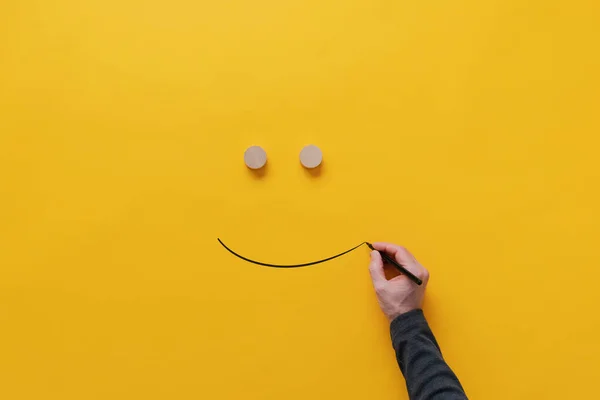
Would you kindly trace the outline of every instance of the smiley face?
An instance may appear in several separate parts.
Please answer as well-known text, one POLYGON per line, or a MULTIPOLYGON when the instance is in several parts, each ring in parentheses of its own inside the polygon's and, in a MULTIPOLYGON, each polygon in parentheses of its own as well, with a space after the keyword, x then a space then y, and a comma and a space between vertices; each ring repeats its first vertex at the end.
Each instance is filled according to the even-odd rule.
MULTIPOLYGON (((233 255, 245 261, 258 265, 277 268, 296 268, 310 266, 320 264, 324 262, 330 261, 347 254, 365 244, 371 247, 370 243, 363 242, 345 251, 323 259, 297 264, 268 263, 250 259, 239 254, 226 245, 219 237, 218 242, 229 252, 233 255)), ((249 169, 260 175, 264 172, 263 169, 267 162, 267 156, 265 151, 259 146, 250 146, 244 153, 244 162, 249 169)), ((300 151, 300 162, 306 169, 319 171, 323 157, 322 152, 316 145, 307 145, 300 151)), ((397 268, 406 273, 407 271, 397 264, 397 268)), ((408 273, 414 280, 414 276, 408 272, 408 273)))
POLYGON ((248 259, 295 265, 326 258, 368 239, 405 244, 431 272, 425 310, 447 357, 471 396, 492 400, 516 397, 534 387, 539 398, 589 398, 595 389, 592 377, 597 353, 599 257, 595 244, 600 224, 597 150, 599 143, 597 52, 600 32, 597 2, 579 2, 558 8, 556 2, 411 2, 376 0, 336 1, 177 1, 55 0, 51 2, 13 1, 0 15, 2 59, 0 66, 0 285, 0 398, 62 399, 103 398, 250 399, 398 399, 405 390, 390 347, 388 325, 378 308, 368 276, 366 246, 316 267, 283 269, 258 267, 226 253, 216 237, 248 259), (259 145, 266 151, 266 165, 255 172, 244 165, 243 154, 250 145, 259 145), (323 158, 319 168, 307 169, 300 161, 300 153, 307 144, 318 145, 323 158), (553 367, 558 361, 582 366, 568 370, 553 367), (569 315, 569 324, 554 323, 564 315, 569 315), (523 341, 523 332, 539 340, 523 341))

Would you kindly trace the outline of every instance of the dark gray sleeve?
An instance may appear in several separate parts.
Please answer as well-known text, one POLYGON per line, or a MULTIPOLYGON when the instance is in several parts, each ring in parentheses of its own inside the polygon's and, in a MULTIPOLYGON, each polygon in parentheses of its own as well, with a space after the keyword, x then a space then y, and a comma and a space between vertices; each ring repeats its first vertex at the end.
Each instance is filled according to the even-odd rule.
POLYGON ((468 399, 458 379, 444 360, 439 347, 421 309, 408 312, 399 316, 393 320, 390 327, 393 346, 396 352, 397 360, 405 378, 410 400, 461 400, 468 399))

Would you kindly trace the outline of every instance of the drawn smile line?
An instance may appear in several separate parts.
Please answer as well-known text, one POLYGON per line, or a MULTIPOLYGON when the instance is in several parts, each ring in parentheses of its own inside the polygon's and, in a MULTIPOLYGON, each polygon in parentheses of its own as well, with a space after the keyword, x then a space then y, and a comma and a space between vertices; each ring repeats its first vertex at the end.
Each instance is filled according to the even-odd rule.
POLYGON ((266 263, 250 259, 243 256, 237 253, 231 249, 222 242, 220 238, 217 238, 218 242, 228 251, 232 254, 241 259, 254 264, 268 267, 279 268, 296 268, 310 266, 318 264, 335 259, 344 255, 358 248, 367 242, 363 242, 352 248, 343 252, 327 258, 311 262, 300 264, 283 265, 277 264, 266 263))

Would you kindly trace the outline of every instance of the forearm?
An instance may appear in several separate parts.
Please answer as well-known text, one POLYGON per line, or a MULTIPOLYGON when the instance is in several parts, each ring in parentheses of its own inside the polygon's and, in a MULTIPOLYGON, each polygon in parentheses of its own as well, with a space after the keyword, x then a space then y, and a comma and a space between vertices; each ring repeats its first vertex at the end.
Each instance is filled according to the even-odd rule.
POLYGON ((443 359, 441 352, 433 334, 421 310, 414 310, 401 315, 392 321, 391 328, 392 341, 400 368, 405 378, 410 399, 415 400, 463 400, 467 398, 457 377, 443 359))

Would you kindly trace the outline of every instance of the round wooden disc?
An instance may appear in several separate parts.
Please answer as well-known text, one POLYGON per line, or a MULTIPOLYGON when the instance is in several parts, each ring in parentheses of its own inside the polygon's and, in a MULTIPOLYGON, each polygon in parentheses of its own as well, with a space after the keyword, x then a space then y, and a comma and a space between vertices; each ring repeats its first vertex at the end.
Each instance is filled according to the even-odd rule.
POLYGON ((267 158, 266 152, 259 146, 252 146, 245 150, 244 157, 244 161, 248 168, 253 169, 260 169, 266 164, 267 158))
POLYGON ((318 167, 321 163, 323 159, 322 152, 317 146, 313 145, 307 145, 301 150, 300 155, 300 160, 303 166, 310 169, 318 167))

